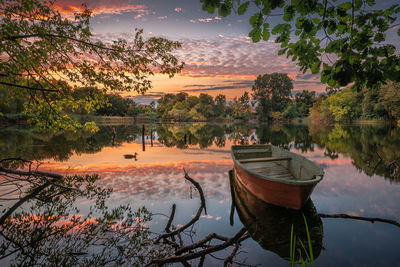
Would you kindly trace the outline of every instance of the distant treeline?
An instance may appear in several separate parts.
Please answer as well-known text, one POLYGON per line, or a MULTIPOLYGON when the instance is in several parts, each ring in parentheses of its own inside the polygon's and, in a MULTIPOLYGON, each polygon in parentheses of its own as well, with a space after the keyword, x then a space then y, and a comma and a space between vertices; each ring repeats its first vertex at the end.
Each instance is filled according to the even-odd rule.
MULTIPOLYGON (((88 115, 102 116, 129 116, 134 117, 139 114, 148 113, 154 113, 156 104, 154 101, 149 105, 141 105, 137 103, 132 99, 123 97, 117 94, 112 94, 102 93, 95 88, 87 87, 73 89, 69 88, 66 93, 78 102, 78 100, 87 97, 91 95, 95 95, 102 98, 101 102, 102 104, 92 109, 84 105, 76 107, 73 109, 67 111, 71 114, 84 115, 88 114, 88 110, 93 110, 88 115)), ((21 114, 24 110, 24 106, 30 98, 23 92, 14 90, 7 87, 0 87, 0 114, 21 114), (13 98, 8 96, 13 93, 13 98)))
POLYGON ((340 90, 332 88, 327 88, 327 94, 324 94, 319 97, 310 110, 310 116, 313 121, 318 122, 323 122, 327 123, 343 121, 351 121, 356 119, 367 120, 400 120, 400 83, 396 83, 388 82, 387 84, 382 86, 379 91, 375 91, 365 88, 359 92, 354 91, 349 88, 347 88, 340 90))
MULTIPOLYGON (((84 88, 70 89, 65 93, 77 100, 96 94, 102 99, 101 104, 94 108, 83 106, 74 107, 69 113, 85 115, 90 110, 90 115, 107 116, 126 116, 135 117, 141 114, 146 114, 150 117, 165 121, 198 121, 221 120, 240 120, 247 121, 251 119, 257 119, 261 121, 270 120, 278 121, 309 117, 314 122, 320 123, 347 122, 358 119, 365 120, 395 120, 400 121, 400 83, 389 82, 378 90, 364 89, 358 92, 348 88, 343 89, 327 87, 326 92, 318 96, 312 91, 304 90, 292 97, 293 82, 285 73, 272 73, 258 76, 252 88, 251 93, 245 92, 241 96, 228 101, 225 95, 221 94, 214 97, 205 93, 195 96, 188 95, 187 93, 167 94, 157 100, 158 104, 154 101, 148 105, 137 104, 133 99, 120 97, 121 95, 101 93, 96 88, 84 88)), ((16 92, 6 88, 0 88, 0 114, 19 114, 24 111, 24 106, 29 99, 23 92, 16 92), (14 97, 7 97, 12 93, 14 97)))
POLYGON ((159 117, 164 120, 185 121, 204 121, 216 119, 242 119, 247 120, 255 116, 250 105, 250 99, 248 94, 246 91, 240 98, 236 98, 231 101, 227 101, 225 95, 219 94, 215 98, 205 93, 200 94, 199 97, 195 96, 190 96, 186 93, 182 93, 175 94, 167 94, 158 100, 157 112, 159 117))

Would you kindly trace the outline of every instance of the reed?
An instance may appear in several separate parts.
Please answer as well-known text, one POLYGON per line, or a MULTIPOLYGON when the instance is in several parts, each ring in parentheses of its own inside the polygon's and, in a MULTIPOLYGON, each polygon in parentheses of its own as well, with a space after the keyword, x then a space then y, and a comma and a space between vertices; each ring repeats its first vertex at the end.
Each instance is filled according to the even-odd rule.
POLYGON ((305 225, 307 240, 307 247, 304 243, 299 237, 297 241, 297 237, 294 233, 294 226, 292 223, 290 238, 290 267, 293 267, 299 262, 302 266, 306 267, 309 263, 313 267, 314 267, 314 259, 311 240, 310 231, 309 232, 307 221, 303 213, 302 214, 305 225), (300 257, 298 261, 298 262, 296 262, 296 241, 299 243, 305 255, 305 257, 303 257, 303 252, 302 254, 300 250, 300 257))

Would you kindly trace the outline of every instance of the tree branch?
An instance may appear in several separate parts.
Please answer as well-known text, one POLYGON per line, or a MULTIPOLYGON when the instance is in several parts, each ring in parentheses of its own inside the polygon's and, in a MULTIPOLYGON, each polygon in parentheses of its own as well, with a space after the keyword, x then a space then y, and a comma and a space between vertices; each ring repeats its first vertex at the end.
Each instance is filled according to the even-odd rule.
POLYGON ((380 222, 386 223, 394 225, 398 227, 400 227, 400 223, 396 221, 388 219, 376 218, 366 217, 347 215, 349 214, 320 214, 322 213, 318 214, 321 218, 336 218, 351 219, 367 221, 374 223, 375 221, 380 222))
POLYGON ((15 84, 4 82, 0 81, 0 84, 13 87, 17 87, 26 89, 31 90, 46 92, 57 92, 57 90, 46 89, 38 88, 27 86, 15 84))
POLYGON ((190 221, 186 224, 180 228, 172 232, 164 234, 159 236, 155 242, 156 243, 157 243, 162 239, 164 239, 168 237, 174 236, 184 231, 198 220, 199 220, 201 214, 203 209, 206 211, 205 199, 203 191, 199 183, 194 180, 190 178, 186 171, 184 169, 185 174, 185 178, 195 186, 199 192, 201 201, 201 204, 196 214, 191 221, 190 221))

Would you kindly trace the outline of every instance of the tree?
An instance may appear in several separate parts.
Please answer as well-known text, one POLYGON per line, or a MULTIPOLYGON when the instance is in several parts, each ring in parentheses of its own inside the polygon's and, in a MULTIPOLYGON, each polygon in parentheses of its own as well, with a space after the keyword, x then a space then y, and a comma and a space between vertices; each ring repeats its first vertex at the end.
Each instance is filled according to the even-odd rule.
POLYGON ((223 117, 225 115, 226 97, 225 95, 220 94, 216 96, 214 100, 215 102, 214 110, 214 114, 217 116, 223 117))
POLYGON ((300 115, 304 117, 308 116, 309 112, 309 110, 312 106, 313 104, 316 100, 315 93, 314 91, 310 92, 307 90, 303 90, 303 91, 295 96, 295 105, 297 110, 300 115))
POLYGON ((299 116, 299 113, 297 109, 295 104, 292 101, 287 107, 282 114, 283 118, 286 119, 293 119, 299 116))
POLYGON ((252 88, 253 94, 253 98, 259 102, 258 109, 259 115, 264 118, 269 117, 271 112, 282 112, 286 108, 287 104, 290 100, 290 93, 293 88, 293 84, 291 79, 286 74, 282 73, 273 73, 271 74, 264 74, 263 76, 259 75, 255 81, 255 83, 252 88))
POLYGON ((214 107, 214 102, 213 98, 210 95, 202 93, 199 96, 199 103, 194 107, 195 109, 198 113, 206 118, 210 118, 214 116, 214 111, 213 113, 214 107))
POLYGON ((388 83, 388 84, 382 87, 379 93, 379 99, 383 106, 385 108, 389 115, 391 119, 393 119, 400 120, 400 83, 388 83))
MULTIPOLYGON (((362 97, 361 104, 361 118, 364 119, 378 119, 387 118, 388 114, 385 109, 381 102, 379 100, 379 93, 381 92, 377 91, 369 90, 365 88, 363 88, 360 93, 362 97)), ((380 91, 384 90, 385 89, 381 89, 380 91)))
POLYGON ((356 93, 352 92, 349 88, 343 90, 330 96, 325 100, 328 106, 334 117, 335 121, 350 121, 356 118, 358 114, 357 113, 357 98, 356 93))
POLYGON ((229 110, 232 110, 232 115, 234 119, 241 119, 243 118, 242 105, 240 100, 236 97, 230 102, 229 103, 229 110))
MULTIPOLYGON (((266 1, 256 0, 200 0, 204 10, 214 14, 216 8, 221 16, 228 16, 233 9, 241 16, 249 10, 257 10, 251 16, 249 22, 252 28, 249 35, 255 43, 262 39, 266 41, 270 38, 270 34, 276 35, 275 42, 281 44, 279 55, 285 54, 293 59, 303 72, 309 70, 313 73, 321 73, 321 81, 331 86, 344 86, 354 83, 354 87, 360 89, 364 86, 370 88, 377 89, 388 80, 400 82, 400 56, 395 53, 396 47, 386 41, 388 30, 396 26, 398 22, 396 16, 400 11, 400 7, 396 4, 382 10, 370 9, 376 5, 375 0, 354 0, 350 1, 322 0, 287 1, 283 0, 266 1), (280 18, 280 23, 270 27, 269 20, 272 16, 280 18), (256 8, 249 8, 251 2, 256 8), (282 12, 283 14, 272 13, 275 11, 282 12)), ((400 29, 396 32, 400 37, 400 29)))
MULTIPOLYGON (((90 28, 90 22, 91 12, 86 9, 81 13, 76 13, 73 19, 64 18, 55 8, 52 1, 30 0, 0 0, 0 14, 2 18, 0 30, 0 84, 11 88, 15 91, 24 91, 28 100, 25 106, 25 113, 32 116, 31 123, 43 128, 69 128, 76 129, 84 126, 69 117, 66 111, 70 110, 74 111, 80 106, 86 106, 88 111, 94 111, 106 103, 103 93, 107 91, 135 91, 142 94, 152 86, 148 77, 155 72, 166 74, 172 77, 184 67, 171 52, 180 47, 180 43, 160 38, 143 39, 141 30, 136 30, 135 37, 131 43, 123 39, 110 42, 101 41, 92 34, 90 28), (77 87, 93 87, 98 88, 98 93, 75 101, 70 94, 70 89, 67 85, 73 85, 77 87)), ((93 123, 85 126, 93 129, 93 123)))
POLYGON ((240 96, 239 100, 243 106, 243 107, 247 109, 249 107, 250 103, 250 99, 249 95, 247 91, 245 91, 241 97, 240 96))
POLYGON ((318 97, 316 103, 315 101, 310 111, 310 117, 313 123, 322 123, 326 124, 330 123, 334 121, 334 118, 332 113, 326 101, 326 96, 324 95, 320 95, 322 96, 318 97))

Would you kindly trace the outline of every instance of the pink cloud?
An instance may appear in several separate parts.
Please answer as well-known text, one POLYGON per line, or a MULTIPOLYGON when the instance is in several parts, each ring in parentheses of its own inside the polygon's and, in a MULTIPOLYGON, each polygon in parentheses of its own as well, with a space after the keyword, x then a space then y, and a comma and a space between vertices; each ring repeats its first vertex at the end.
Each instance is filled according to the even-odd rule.
POLYGON ((202 39, 195 40, 191 39, 182 39, 183 47, 178 51, 177 55, 186 63, 183 71, 181 75, 193 78, 222 77, 234 77, 242 79, 254 80, 259 75, 267 73, 279 72, 288 73, 296 82, 299 81, 295 86, 295 90, 300 90, 305 89, 319 91, 323 91, 325 87, 320 82, 319 76, 303 75, 297 66, 295 62, 285 56, 278 56, 280 45, 273 42, 265 42, 253 43, 249 37, 243 35, 238 37, 227 36, 220 34, 214 38, 202 39))
POLYGON ((149 11, 146 5, 138 4, 132 4, 128 3, 124 0, 115 0, 111 1, 101 0, 87 0, 82 3, 82 0, 61 0, 54 3, 54 7, 63 15, 67 16, 71 16, 77 12, 82 12, 84 8, 81 4, 85 4, 89 10, 91 10, 93 15, 106 14, 120 14, 130 12, 138 13, 136 16, 140 15, 143 16, 149 14, 149 11))
POLYGON ((202 19, 204 18, 199 18, 198 21, 201 22, 208 22, 206 23, 213 21, 213 18, 206 18, 202 19))

